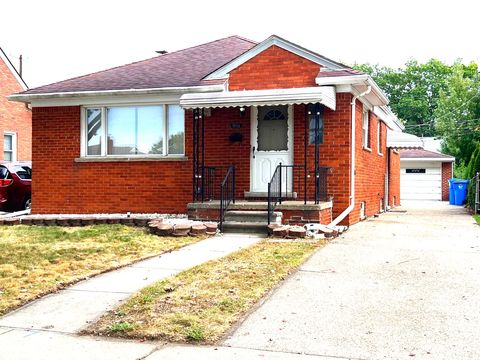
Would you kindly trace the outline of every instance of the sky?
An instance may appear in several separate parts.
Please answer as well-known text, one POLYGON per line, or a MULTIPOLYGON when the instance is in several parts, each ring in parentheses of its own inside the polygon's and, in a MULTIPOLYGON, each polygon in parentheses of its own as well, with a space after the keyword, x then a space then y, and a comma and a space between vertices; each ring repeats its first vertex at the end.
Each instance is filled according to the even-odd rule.
POLYGON ((238 35, 260 42, 270 35, 275 34, 332 59, 349 64, 366 62, 399 68, 412 57, 422 62, 434 57, 449 63, 461 58, 466 63, 473 61, 480 63, 480 30, 478 26, 479 0, 404 0, 400 1, 362 0, 325 1, 321 0, 270 1, 254 0, 231 1, 197 0, 158 1, 140 0, 131 1, 87 0, 77 1, 32 0, 2 1, 0 21, 0 45, 16 66, 19 54, 24 56, 24 78, 29 86, 34 87, 156 56, 155 50, 173 51, 232 35, 238 35))

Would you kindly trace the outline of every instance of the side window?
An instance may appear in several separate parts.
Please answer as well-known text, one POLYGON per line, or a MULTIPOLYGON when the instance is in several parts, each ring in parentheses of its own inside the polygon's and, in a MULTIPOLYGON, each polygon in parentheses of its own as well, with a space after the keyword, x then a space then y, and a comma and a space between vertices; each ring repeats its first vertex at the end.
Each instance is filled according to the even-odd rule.
POLYGON ((362 115, 362 142, 363 148, 370 149, 370 135, 369 131, 370 125, 370 115, 368 110, 364 105, 362 115))
POLYGON ((378 153, 379 155, 383 155, 382 150, 382 130, 381 121, 382 120, 378 119, 377 130, 377 145, 378 153))
POLYGON ((6 179, 8 174, 8 171, 6 167, 2 166, 0 166, 0 180, 6 179))
POLYGON ((27 180, 31 180, 31 168, 27 166, 15 166, 13 169, 13 170, 17 175, 20 179, 27 180))

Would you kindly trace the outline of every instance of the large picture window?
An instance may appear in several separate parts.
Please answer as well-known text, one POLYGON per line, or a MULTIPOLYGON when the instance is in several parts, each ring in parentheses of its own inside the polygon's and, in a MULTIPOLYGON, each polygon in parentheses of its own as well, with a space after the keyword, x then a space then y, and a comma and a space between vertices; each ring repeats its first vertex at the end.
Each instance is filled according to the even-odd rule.
POLYGON ((84 114, 84 139, 85 149, 82 155, 89 156, 153 156, 184 155, 184 111, 177 105, 154 105, 152 106, 127 106, 86 108, 84 114))

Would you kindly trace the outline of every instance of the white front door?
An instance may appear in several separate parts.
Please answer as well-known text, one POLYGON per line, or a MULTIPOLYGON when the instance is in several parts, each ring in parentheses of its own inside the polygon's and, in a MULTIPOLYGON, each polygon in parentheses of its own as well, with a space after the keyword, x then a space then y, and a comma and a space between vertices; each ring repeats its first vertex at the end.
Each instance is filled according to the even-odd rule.
MULTIPOLYGON (((251 116, 251 180, 250 182, 251 192, 257 192, 266 193, 268 185, 277 166, 281 163, 284 165, 292 165, 293 161, 293 106, 270 106, 252 107, 251 116)), ((281 176, 288 176, 289 181, 283 181, 284 187, 283 191, 291 191, 291 170, 284 170, 281 176)))

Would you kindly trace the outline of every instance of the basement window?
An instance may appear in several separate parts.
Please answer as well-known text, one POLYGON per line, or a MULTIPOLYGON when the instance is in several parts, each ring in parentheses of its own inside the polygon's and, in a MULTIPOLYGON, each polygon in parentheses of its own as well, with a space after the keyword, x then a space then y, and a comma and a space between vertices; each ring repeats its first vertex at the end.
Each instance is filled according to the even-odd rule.
POLYGON ((360 219, 362 220, 366 218, 366 203, 364 202, 360 202, 360 219))
POLYGON ((82 120, 82 156, 103 157, 147 157, 184 156, 184 111, 177 105, 162 105, 136 106, 120 106, 84 108, 82 120))

